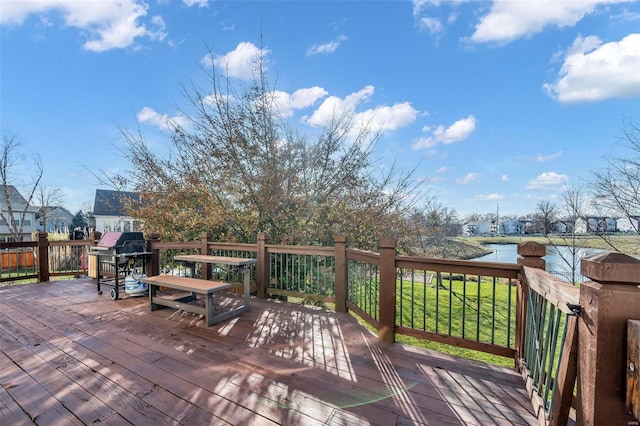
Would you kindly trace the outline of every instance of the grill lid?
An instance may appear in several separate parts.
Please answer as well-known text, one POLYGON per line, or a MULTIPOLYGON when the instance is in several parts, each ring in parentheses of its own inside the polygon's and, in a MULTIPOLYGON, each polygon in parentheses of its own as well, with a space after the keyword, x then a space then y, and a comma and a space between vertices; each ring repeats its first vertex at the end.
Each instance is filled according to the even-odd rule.
POLYGON ((97 246, 104 248, 112 248, 123 247, 127 241, 144 241, 144 237, 142 232, 105 232, 105 233, 100 240, 97 246))
POLYGON ((146 243, 142 232, 105 232, 105 233, 96 246, 91 249, 106 254, 117 254, 141 253, 146 251, 146 243))

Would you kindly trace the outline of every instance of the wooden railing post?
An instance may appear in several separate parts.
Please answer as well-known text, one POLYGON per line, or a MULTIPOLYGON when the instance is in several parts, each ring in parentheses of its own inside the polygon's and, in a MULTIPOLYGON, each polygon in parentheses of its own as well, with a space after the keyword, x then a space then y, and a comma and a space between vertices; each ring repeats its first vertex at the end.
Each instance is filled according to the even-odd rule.
POLYGON ((348 283, 346 257, 346 237, 342 236, 336 236, 334 242, 335 252, 334 256, 335 260, 335 310, 338 312, 346 312, 347 310, 346 306, 347 298, 347 287, 348 283))
POLYGON ((516 260, 519 265, 527 266, 539 269, 545 270, 546 266, 546 262, 543 258, 546 254, 546 248, 544 245, 532 241, 518 244, 517 252, 520 257, 516 260))
MULTIPOLYGON (((208 249, 208 245, 213 237, 213 233, 205 231, 201 233, 201 242, 200 253, 203 255, 208 255, 209 253, 208 249)), ((212 276, 212 263, 201 263, 201 279, 206 280, 210 279, 212 276)))
POLYGON ((379 267, 380 271, 379 308, 379 316, 378 335, 379 341, 386 343, 395 343, 395 337, 396 297, 396 243, 395 239, 389 238, 385 238, 380 241, 380 262, 379 267))
MULTIPOLYGON (((529 292, 526 280, 522 273, 517 291, 516 314, 516 329, 515 344, 517 349, 515 364, 518 369, 519 367, 518 358, 524 357, 525 334, 527 313, 528 297, 529 292)), ((546 254, 546 246, 535 242, 518 243, 517 252, 519 256, 516 262, 520 265, 545 270, 546 266, 546 262, 543 258, 546 254)))
POLYGON ((636 421, 625 404, 626 368, 626 339, 627 319, 640 319, 640 260, 620 253, 604 253, 581 259, 581 274, 593 280, 580 285, 580 305, 582 309, 582 316, 578 325, 578 394, 577 425, 629 425, 636 421))
POLYGON ((160 234, 156 233, 152 233, 147 235, 147 251, 153 254, 146 259, 146 274, 149 276, 155 276, 160 274, 160 250, 154 247, 154 242, 158 242, 160 239, 160 234))
POLYGON ((50 278, 49 265, 49 257, 48 250, 49 244, 48 237, 48 233, 44 232, 40 232, 37 234, 38 240, 38 249, 37 253, 38 259, 38 282, 48 282, 50 278))
POLYGON ((102 235, 102 233, 98 231, 93 231, 90 237, 91 241, 93 241, 94 245, 97 245, 102 235))
POLYGON ((256 277, 257 297, 261 299, 266 298, 267 290, 270 279, 270 261, 266 246, 269 241, 269 236, 265 233, 259 233, 257 240, 257 258, 258 262, 256 266, 256 277))

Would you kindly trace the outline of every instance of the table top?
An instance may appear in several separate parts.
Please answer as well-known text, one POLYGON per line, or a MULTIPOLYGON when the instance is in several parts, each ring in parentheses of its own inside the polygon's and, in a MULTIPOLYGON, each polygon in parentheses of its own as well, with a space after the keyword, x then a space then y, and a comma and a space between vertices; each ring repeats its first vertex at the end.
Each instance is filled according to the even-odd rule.
POLYGON ((174 260, 190 262, 198 262, 214 264, 223 264, 237 266, 243 266, 258 263, 257 259, 247 258, 227 257, 221 256, 199 255, 196 254, 192 255, 179 255, 174 257, 174 260))

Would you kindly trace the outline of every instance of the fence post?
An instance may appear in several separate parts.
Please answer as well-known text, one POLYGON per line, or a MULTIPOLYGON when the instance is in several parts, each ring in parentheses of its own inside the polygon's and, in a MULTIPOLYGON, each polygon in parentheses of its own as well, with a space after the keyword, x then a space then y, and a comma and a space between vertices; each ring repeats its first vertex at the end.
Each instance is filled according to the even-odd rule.
POLYGON ((154 247, 154 242, 158 242, 160 239, 160 234, 156 233, 151 233, 147 235, 147 251, 153 254, 146 259, 147 264, 145 268, 147 276, 155 276, 160 274, 160 250, 154 247))
POLYGON ((395 239, 389 238, 385 238, 380 241, 380 255, 379 266, 380 270, 379 309, 379 314, 378 335, 379 341, 386 343, 395 343, 395 337, 396 297, 396 243, 395 239))
POLYGON ((270 261, 266 246, 269 241, 269 237, 267 233, 259 233, 257 240, 257 250, 256 283, 257 297, 261 299, 266 298, 267 290, 270 279, 270 261))
MULTIPOLYGON (((519 364, 518 359, 524 356, 524 348, 528 299, 529 289, 524 274, 521 273, 519 284, 517 288, 515 342, 517 352, 516 353, 515 365, 519 370, 519 364)), ((517 251, 519 255, 517 262, 520 265, 545 270, 546 262, 542 257, 546 255, 546 248, 544 245, 532 241, 518 244, 517 251)))
POLYGON ((334 243, 335 251, 334 255, 335 263, 335 310, 338 312, 346 312, 347 310, 346 306, 347 298, 347 287, 348 283, 346 257, 346 237, 342 236, 336 236, 334 243))
POLYGON ((38 258, 38 282, 48 282, 50 278, 49 265, 49 255, 48 250, 49 244, 48 237, 48 233, 44 232, 40 232, 37 234, 38 240, 38 244, 37 246, 38 250, 37 254, 38 258))
MULTIPOLYGON (((201 242, 200 253, 203 255, 208 255, 209 253, 208 248, 208 244, 213 237, 213 235, 211 232, 203 231, 201 234, 201 242)), ((208 263, 201 263, 201 278, 204 280, 208 280, 212 275, 212 264, 208 263)))
POLYGON ((626 366, 626 341, 627 319, 640 319, 640 260, 620 253, 604 253, 581 259, 581 274, 593 280, 580 285, 580 305, 582 309, 582 316, 578 325, 578 338, 579 350, 578 355, 577 424, 594 425, 606 424, 617 425, 638 424, 625 404, 626 366))

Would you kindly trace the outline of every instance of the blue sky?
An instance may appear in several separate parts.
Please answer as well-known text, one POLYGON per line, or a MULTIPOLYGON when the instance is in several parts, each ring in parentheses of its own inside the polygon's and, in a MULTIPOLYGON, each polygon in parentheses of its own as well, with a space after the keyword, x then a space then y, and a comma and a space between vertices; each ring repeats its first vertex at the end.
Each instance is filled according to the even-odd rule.
MULTIPOLYGON (((564 186, 589 178, 589 171, 604 166, 604 156, 619 152, 624 118, 640 123, 640 3, 632 1, 342 1, 218 2, 202 0, 118 1, 0 0, 0 123, 4 133, 18 133, 24 154, 38 153, 45 169, 44 183, 62 189, 66 205, 72 212, 92 206, 98 183, 89 170, 125 171, 126 165, 116 147, 121 141, 119 129, 139 129, 158 147, 166 143, 166 118, 181 120, 180 109, 188 107, 180 85, 194 83, 207 89, 202 67, 208 67, 208 48, 216 64, 227 68, 232 79, 246 80, 250 63, 262 57, 282 104, 281 114, 303 132, 315 133, 335 110, 349 110, 383 131, 375 156, 376 165, 384 169, 396 160, 405 170, 413 169, 424 193, 436 196, 441 203, 457 210, 460 215, 494 212, 498 205, 501 214, 531 214, 540 200, 556 201, 564 186)), ((24 179, 30 172, 26 165, 20 171, 24 179)))

